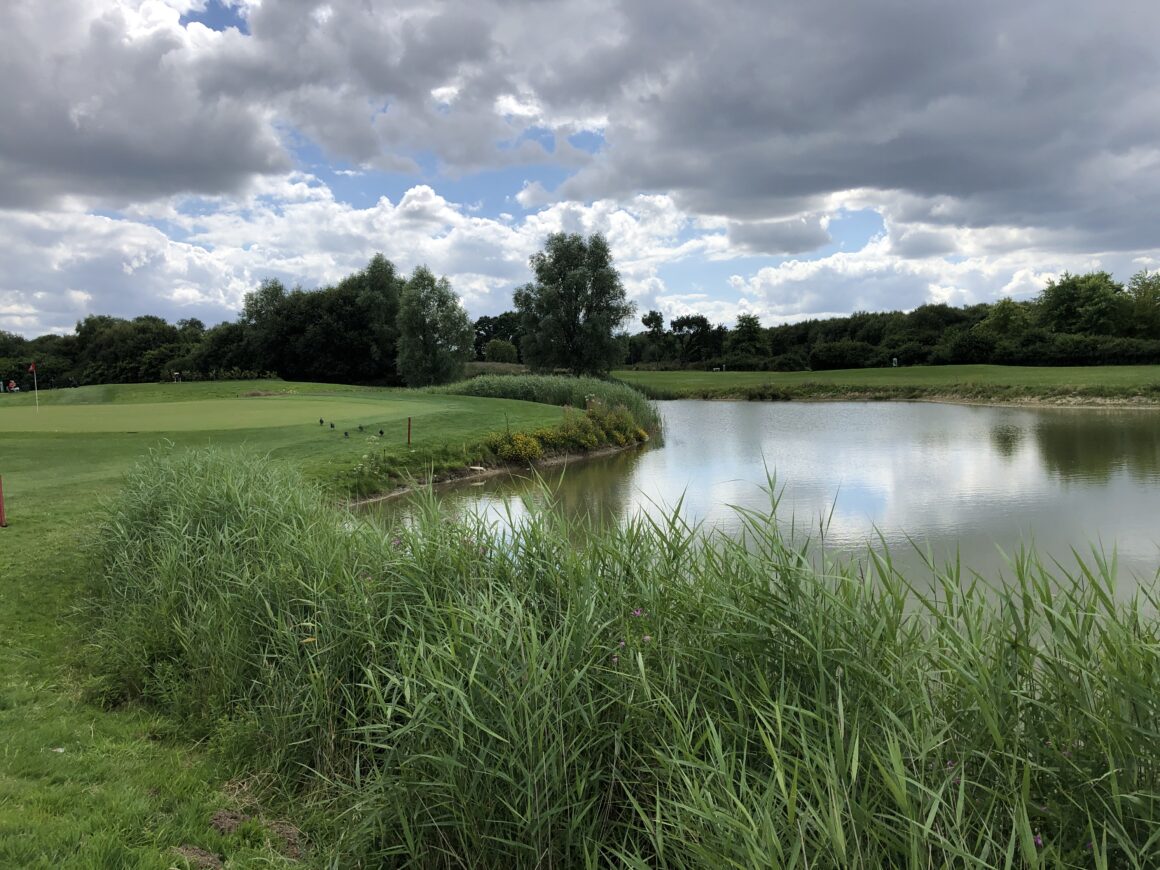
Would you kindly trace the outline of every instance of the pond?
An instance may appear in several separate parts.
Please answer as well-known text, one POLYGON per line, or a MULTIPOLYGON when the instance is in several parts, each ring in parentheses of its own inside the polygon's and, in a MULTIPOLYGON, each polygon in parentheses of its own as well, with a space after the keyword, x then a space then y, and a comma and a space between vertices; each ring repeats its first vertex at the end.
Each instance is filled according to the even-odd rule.
MULTIPOLYGON (((894 560, 912 574, 928 559, 941 566, 958 558, 964 572, 991 578, 1011 574, 1007 559, 1022 547, 1033 547, 1044 561, 1056 560, 1070 571, 1076 566, 1073 548, 1090 562, 1092 546, 1117 555, 1120 578, 1155 578, 1160 564, 1160 411, 991 407, 925 403, 770 403, 679 401, 658 403, 665 421, 664 444, 545 470, 565 511, 593 513, 609 523, 641 511, 659 514, 679 505, 685 519, 735 534, 741 523, 734 507, 768 510, 770 479, 779 497, 778 523, 799 542, 807 536, 837 559, 865 557, 867 546, 888 547, 894 560)), ((441 497, 458 510, 488 511, 496 517, 521 515, 538 490, 526 475, 505 475, 479 483, 446 488, 441 497)))

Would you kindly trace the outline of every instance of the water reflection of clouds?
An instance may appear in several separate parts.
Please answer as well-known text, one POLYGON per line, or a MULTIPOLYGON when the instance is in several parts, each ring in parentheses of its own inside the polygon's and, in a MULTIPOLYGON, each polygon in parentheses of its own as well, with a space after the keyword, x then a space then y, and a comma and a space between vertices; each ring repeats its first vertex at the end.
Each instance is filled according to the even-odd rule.
MULTIPOLYGON (((787 404, 678 402, 661 404, 668 424, 665 447, 570 467, 560 488, 560 503, 569 511, 600 509, 616 517, 665 512, 681 502, 687 521, 736 530, 740 521, 729 505, 764 511, 771 499, 764 489, 768 469, 782 495, 778 520, 818 538, 819 519, 828 517, 827 549, 859 553, 881 535, 903 561, 920 562, 909 542, 930 550, 940 564, 962 552, 964 565, 984 573, 1005 570, 1000 549, 1011 555, 1034 541, 1042 555, 1071 564, 1070 548, 1086 552, 1089 540, 1118 545, 1122 565, 1138 575, 1151 577, 1160 563, 1154 520, 1160 501, 1160 414, 1145 412, 1132 414, 919 404, 787 404)), ((479 503, 496 516, 523 517, 524 506, 510 501, 529 484, 491 482, 484 488, 461 490, 453 497, 479 503)))

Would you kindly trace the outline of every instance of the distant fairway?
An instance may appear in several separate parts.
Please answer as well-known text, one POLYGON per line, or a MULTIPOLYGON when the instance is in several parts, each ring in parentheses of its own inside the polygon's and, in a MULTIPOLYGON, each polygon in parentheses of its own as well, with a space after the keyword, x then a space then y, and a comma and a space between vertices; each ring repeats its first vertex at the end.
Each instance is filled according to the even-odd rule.
POLYGON ((1027 367, 988 365, 950 365, 822 371, 777 372, 733 371, 653 371, 617 370, 613 376, 642 390, 654 398, 783 398, 840 397, 844 392, 852 398, 909 398, 932 397, 1005 400, 1074 394, 1089 397, 1136 397, 1155 402, 1160 396, 1160 366, 1027 367))
POLYGON ((388 399, 361 399, 348 396, 329 397, 311 396, 274 396, 159 403, 65 405, 45 405, 38 410, 27 405, 9 408, 0 406, 0 432, 41 432, 80 433, 213 431, 307 425, 317 428, 319 418, 335 421, 337 426, 349 428, 429 413, 448 404, 438 400, 415 401, 392 397, 388 399))

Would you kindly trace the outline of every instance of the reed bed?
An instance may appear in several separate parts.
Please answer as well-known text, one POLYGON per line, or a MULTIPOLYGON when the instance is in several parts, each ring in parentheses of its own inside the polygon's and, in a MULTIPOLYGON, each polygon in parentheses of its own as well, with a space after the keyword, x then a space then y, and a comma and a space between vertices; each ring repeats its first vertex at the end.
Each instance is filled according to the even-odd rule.
POLYGON ((659 433, 661 425, 659 413, 653 404, 641 391, 626 383, 589 377, 575 377, 559 375, 485 375, 440 387, 429 388, 429 392, 495 398, 505 398, 584 409, 595 398, 609 408, 624 407, 641 427, 654 435, 659 433))
POLYGON ((1074 576, 1046 569, 1029 553, 1017 559, 1001 592, 952 573, 918 589, 900 576, 886 556, 847 568, 814 570, 808 553, 781 538, 767 513, 747 513, 739 541, 688 527, 676 515, 598 531, 546 509, 510 531, 444 517, 433 498, 422 498, 409 524, 387 532, 332 509, 290 469, 225 452, 155 455, 135 469, 100 535, 91 655, 107 700, 143 699, 172 713, 251 772, 273 775, 281 788, 313 808, 315 842, 335 866, 495 867, 1155 867, 1160 859, 1160 650, 1152 589, 1125 603, 1114 594, 1114 566, 1097 560, 1074 576))

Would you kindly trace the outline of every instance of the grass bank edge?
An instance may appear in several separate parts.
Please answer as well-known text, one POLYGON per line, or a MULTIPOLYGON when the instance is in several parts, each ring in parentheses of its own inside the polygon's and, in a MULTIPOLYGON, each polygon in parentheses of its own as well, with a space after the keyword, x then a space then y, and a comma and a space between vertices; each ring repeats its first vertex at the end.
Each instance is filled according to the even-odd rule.
POLYGON ((617 370, 613 377, 640 390, 652 399, 729 399, 763 401, 823 400, 835 401, 932 400, 1001 403, 1160 405, 1160 366, 1115 366, 1068 368, 975 365, 781 373, 617 370))
POLYGON ((607 380, 550 375, 485 375, 423 391, 431 394, 519 400, 561 407, 563 416, 558 424, 526 428, 492 430, 454 450, 419 451, 404 458, 383 452, 368 451, 353 468, 340 470, 335 479, 344 492, 359 500, 402 491, 415 486, 458 479, 476 474, 478 469, 525 468, 532 463, 613 449, 624 449, 648 442, 661 434, 661 418, 653 403, 633 386, 607 380))
POLYGON ((595 532, 548 510, 511 532, 443 517, 433 499, 421 502, 413 523, 389 533, 333 511, 287 468, 212 451, 153 457, 137 469, 102 532, 93 655, 110 699, 141 698, 186 721, 238 762, 276 774, 284 789, 309 796, 316 841, 340 863, 626 866, 996 866, 1004 862, 1031 867, 1155 866, 1160 815, 1160 649, 1154 588, 1123 604, 1114 595, 1114 567, 1096 557, 1075 577, 1050 573, 1028 553, 1014 560, 1012 587, 998 596, 948 570, 931 589, 914 588, 881 556, 864 568, 817 571, 762 512, 747 512, 742 542, 688 528, 675 516, 595 532))

